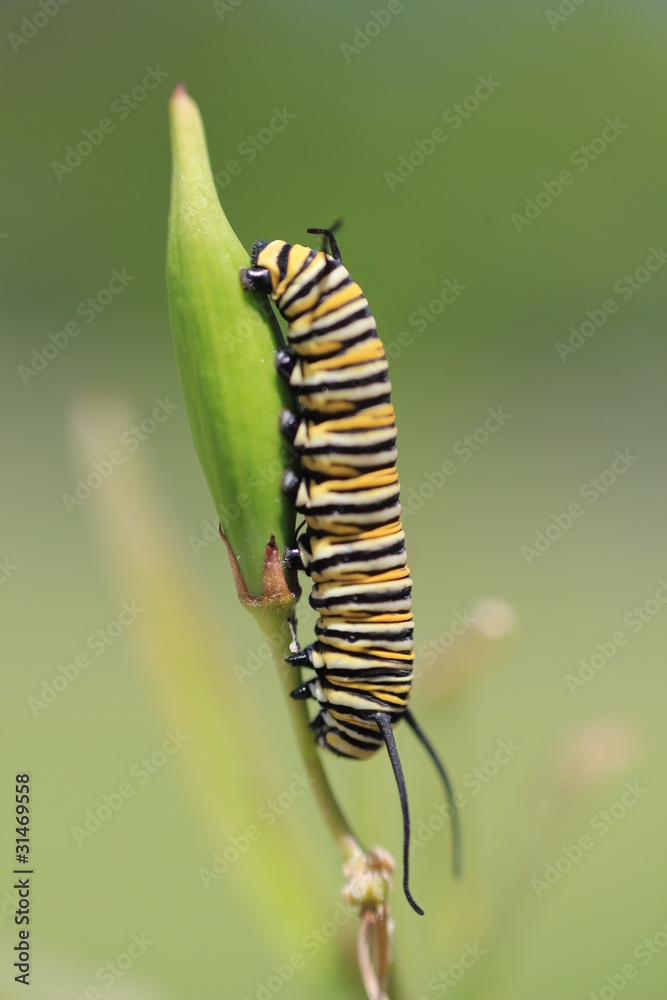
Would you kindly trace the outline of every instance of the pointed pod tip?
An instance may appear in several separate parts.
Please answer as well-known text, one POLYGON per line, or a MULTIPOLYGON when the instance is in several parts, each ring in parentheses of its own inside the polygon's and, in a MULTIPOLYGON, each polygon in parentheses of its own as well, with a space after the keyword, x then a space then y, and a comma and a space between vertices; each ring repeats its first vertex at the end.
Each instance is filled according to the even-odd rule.
POLYGON ((242 575, 241 570, 230 544, 222 529, 222 525, 219 525, 219 534, 226 547, 237 593, 240 602, 247 606, 254 606, 257 602, 250 594, 242 575))
POLYGON ((261 597, 255 597, 249 592, 240 567, 232 548, 220 524, 219 533, 227 549, 239 601, 247 607, 252 609, 264 607, 268 604, 274 605, 294 605, 298 595, 291 591, 286 581, 275 536, 271 535, 270 539, 265 548, 262 580, 263 584, 263 593, 261 597))
POLYGON ((274 534, 270 538, 265 549, 263 572, 263 599, 283 603, 292 603, 295 599, 294 595, 288 586, 280 559, 280 555, 274 534))
POLYGON ((198 112, 196 103, 190 95, 184 83, 179 83, 173 90, 169 98, 168 107, 171 119, 174 124, 180 120, 185 120, 193 108, 198 112))

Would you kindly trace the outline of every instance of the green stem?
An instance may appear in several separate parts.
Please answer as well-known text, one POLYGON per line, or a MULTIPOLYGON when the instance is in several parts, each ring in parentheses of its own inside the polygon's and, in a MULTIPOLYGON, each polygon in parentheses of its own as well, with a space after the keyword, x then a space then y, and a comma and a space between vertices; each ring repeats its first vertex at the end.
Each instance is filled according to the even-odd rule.
POLYGON ((305 701, 292 699, 289 692, 301 684, 301 671, 296 668, 285 669, 285 659, 292 651, 295 638, 293 627, 295 605, 300 595, 294 572, 288 572, 290 588, 280 561, 279 550, 273 537, 265 549, 262 579, 263 593, 262 598, 255 598, 249 593, 229 542, 221 530, 221 536, 226 545, 239 600, 254 616, 260 629, 269 642, 286 700, 293 727, 308 776, 312 779, 314 791, 326 822, 337 845, 344 863, 354 860, 365 861, 366 856, 338 805, 330 786, 309 726, 309 718, 305 701))
POLYGON ((293 675, 285 670, 285 657, 291 653, 292 630, 288 621, 281 621, 257 615, 260 627, 271 644, 274 659, 285 695, 291 720, 308 776, 314 781, 313 788, 324 817, 344 861, 364 853, 348 824, 332 792, 312 732, 308 727, 309 717, 305 701, 292 699, 289 693, 300 679, 300 670, 293 668, 293 675))

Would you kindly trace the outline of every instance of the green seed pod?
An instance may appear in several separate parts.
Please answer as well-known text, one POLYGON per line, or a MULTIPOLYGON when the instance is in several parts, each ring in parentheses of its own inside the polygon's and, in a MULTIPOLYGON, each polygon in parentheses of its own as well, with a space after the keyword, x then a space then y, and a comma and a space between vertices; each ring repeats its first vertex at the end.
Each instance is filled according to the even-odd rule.
POLYGON ((181 85, 172 93, 170 112, 173 165, 169 227, 167 272, 172 334, 194 443, 225 536, 251 600, 264 594, 263 573, 266 545, 274 536, 280 552, 294 537, 295 510, 279 491, 282 472, 291 460, 277 427, 281 408, 297 409, 288 388, 275 372, 273 356, 280 343, 279 327, 267 299, 242 290, 238 271, 249 263, 248 256, 221 210, 211 172, 204 131, 198 108, 181 85))

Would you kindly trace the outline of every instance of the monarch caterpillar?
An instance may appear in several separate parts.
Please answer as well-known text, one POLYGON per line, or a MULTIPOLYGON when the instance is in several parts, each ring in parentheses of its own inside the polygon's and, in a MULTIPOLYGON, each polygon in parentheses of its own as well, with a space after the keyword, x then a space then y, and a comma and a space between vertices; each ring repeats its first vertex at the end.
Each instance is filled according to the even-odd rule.
POLYGON ((363 760, 385 744, 398 788, 403 818, 403 890, 414 911, 424 914, 409 892, 410 822, 406 786, 392 727, 404 717, 431 757, 443 781, 452 814, 454 870, 460 870, 460 832, 453 790, 444 767, 408 706, 413 677, 414 652, 410 573, 406 561, 396 464, 396 428, 386 356, 365 296, 343 265, 339 247, 331 230, 307 229, 324 237, 321 251, 279 240, 253 244, 250 267, 240 270, 243 290, 268 293, 287 323, 287 345, 276 353, 276 366, 300 400, 301 414, 283 410, 279 427, 301 459, 301 478, 288 469, 283 476, 282 489, 305 519, 306 528, 297 545, 285 551, 286 564, 312 577, 311 605, 319 614, 314 643, 286 660, 292 665, 313 669, 316 677, 292 692, 294 698, 313 698, 321 710, 311 724, 317 744, 339 756, 363 760))

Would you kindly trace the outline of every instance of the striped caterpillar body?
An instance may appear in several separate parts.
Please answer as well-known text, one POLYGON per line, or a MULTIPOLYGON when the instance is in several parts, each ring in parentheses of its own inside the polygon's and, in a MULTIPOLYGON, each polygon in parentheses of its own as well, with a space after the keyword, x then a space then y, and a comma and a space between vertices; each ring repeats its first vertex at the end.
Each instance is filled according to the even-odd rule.
POLYGON ((413 677, 414 647, 410 573, 407 564, 400 511, 395 419, 386 356, 366 299, 342 263, 339 248, 331 230, 308 229, 325 237, 330 253, 278 240, 253 244, 250 267, 241 271, 243 289, 268 293, 287 323, 287 347, 277 352, 276 365, 300 401, 301 413, 282 412, 279 426, 301 459, 301 477, 288 470, 283 477, 283 489, 307 525, 296 547, 286 549, 286 564, 304 571, 314 581, 309 602, 319 615, 314 644, 290 657, 287 662, 315 670, 315 677, 291 693, 294 698, 313 698, 321 709, 311 724, 317 743, 340 757, 369 758, 383 743, 387 748, 399 790, 404 824, 404 892, 413 909, 422 914, 408 888, 409 816, 405 783, 392 728, 403 717, 427 749, 443 779, 452 812, 455 869, 459 868, 459 833, 453 793, 444 768, 408 707, 413 677))

